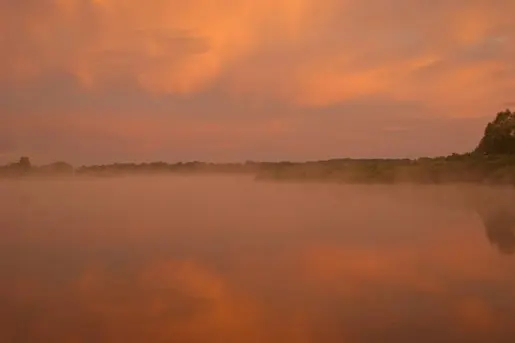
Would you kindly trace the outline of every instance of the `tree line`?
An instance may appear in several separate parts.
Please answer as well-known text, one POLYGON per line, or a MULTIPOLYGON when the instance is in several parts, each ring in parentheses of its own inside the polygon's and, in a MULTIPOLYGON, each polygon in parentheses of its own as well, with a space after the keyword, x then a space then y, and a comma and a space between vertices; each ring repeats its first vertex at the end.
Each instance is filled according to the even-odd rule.
POLYGON ((57 162, 42 166, 33 166, 28 157, 21 157, 19 161, 0 167, 0 175, 7 176, 48 175, 81 175, 114 176, 124 174, 151 173, 242 173, 254 175, 259 180, 321 181, 363 183, 383 183, 406 182, 429 183, 462 182, 508 183, 515 184, 515 113, 508 109, 497 113, 493 121, 487 124, 483 136, 474 150, 467 153, 431 158, 426 157, 415 159, 354 159, 346 158, 295 163, 291 162, 258 162, 248 161, 244 163, 210 163, 197 161, 173 163, 160 162, 146 163, 118 163, 103 165, 82 166, 77 168, 66 162, 57 162))

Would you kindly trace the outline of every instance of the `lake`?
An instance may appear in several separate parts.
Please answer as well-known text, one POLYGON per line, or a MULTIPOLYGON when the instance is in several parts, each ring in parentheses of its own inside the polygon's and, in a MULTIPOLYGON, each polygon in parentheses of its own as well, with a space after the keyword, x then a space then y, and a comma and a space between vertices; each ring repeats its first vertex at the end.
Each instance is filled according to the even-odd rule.
POLYGON ((512 190, 464 186, 389 186, 293 184, 257 182, 245 177, 150 177, 0 180, 0 342, 71 343, 138 343, 143 342, 204 343, 343 343, 394 342, 405 343, 486 342, 515 342, 515 241, 509 217, 486 218, 484 208, 497 208, 496 199, 503 199, 503 207, 515 198, 512 190))

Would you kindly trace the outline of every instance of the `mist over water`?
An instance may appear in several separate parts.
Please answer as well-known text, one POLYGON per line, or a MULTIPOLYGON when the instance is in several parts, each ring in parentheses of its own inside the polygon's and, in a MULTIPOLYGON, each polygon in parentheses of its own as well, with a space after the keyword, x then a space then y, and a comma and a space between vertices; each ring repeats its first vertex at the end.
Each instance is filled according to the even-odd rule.
POLYGON ((0 181, 0 342, 110 343, 169 342, 179 343, 230 342, 260 343, 477 342, 513 342, 515 338, 515 219, 515 193, 508 189, 489 189, 477 186, 386 186, 298 184, 256 182, 246 177, 163 177, 87 178, 0 181))

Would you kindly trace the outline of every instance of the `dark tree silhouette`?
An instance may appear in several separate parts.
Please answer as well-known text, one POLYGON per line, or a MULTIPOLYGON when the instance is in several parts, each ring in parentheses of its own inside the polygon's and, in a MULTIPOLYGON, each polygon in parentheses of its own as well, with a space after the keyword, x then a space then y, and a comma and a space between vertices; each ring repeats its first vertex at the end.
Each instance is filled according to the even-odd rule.
POLYGON ((27 157, 21 157, 18 163, 18 166, 21 170, 26 171, 30 170, 32 166, 29 158, 27 157))
POLYGON ((492 155, 515 154, 515 113, 508 109, 502 112, 499 112, 494 120, 488 124, 484 132, 484 135, 475 151, 476 153, 480 153, 488 155, 492 155))

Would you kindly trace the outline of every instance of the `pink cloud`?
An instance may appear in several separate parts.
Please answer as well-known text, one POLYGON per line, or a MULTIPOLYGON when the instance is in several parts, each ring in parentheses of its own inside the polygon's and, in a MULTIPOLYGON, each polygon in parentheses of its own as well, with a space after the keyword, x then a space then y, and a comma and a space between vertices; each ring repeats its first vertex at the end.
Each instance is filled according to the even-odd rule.
MULTIPOLYGON (((515 83, 515 26, 511 13, 515 12, 515 3, 509 0, 407 1, 372 0, 365 3, 353 0, 218 1, 215 6, 212 1, 116 0, 27 0, 23 1, 3 1, 0 7, 0 122, 11 132, 1 145, 13 155, 23 150, 36 152, 34 136, 55 134, 49 142, 73 136, 89 143, 82 148, 91 156, 112 144, 112 155, 138 156, 157 150, 175 151, 175 146, 189 146, 194 150, 234 159, 274 155, 308 158, 331 154, 409 154, 407 145, 392 143, 391 151, 382 151, 380 139, 363 138, 368 132, 353 133, 367 114, 362 108, 351 114, 343 113, 347 105, 357 102, 383 103, 416 103, 428 118, 454 117, 463 118, 490 116, 514 99, 515 83), (342 113, 315 134, 314 124, 327 108, 341 109, 342 113), (155 98, 159 98, 159 111, 164 112, 169 107, 169 117, 154 118, 155 98), (74 81, 60 87, 55 75, 69 77, 74 81), (261 111, 247 109, 246 105, 267 104, 261 111), (350 142, 341 142, 342 137, 361 136, 350 142), (320 142, 317 149, 307 144, 308 140, 320 142), (189 108, 173 109, 187 101, 189 108), (316 119, 306 119, 305 112, 311 112, 316 119), (124 119, 124 112, 131 112, 130 119, 124 119)), ((449 136, 441 142, 443 148, 423 149, 412 154, 439 153, 468 148, 473 137, 467 136, 467 144, 453 145, 455 138, 449 136)), ((374 117, 392 118, 388 126, 401 126, 405 113, 372 113, 374 117)), ((466 123, 465 131, 477 130, 476 124, 466 123)), ((83 142, 75 142, 75 148, 68 144, 67 156, 83 142)), ((52 148, 48 148, 42 155, 50 156, 52 148)), ((417 134, 427 134, 420 127, 417 134)))

